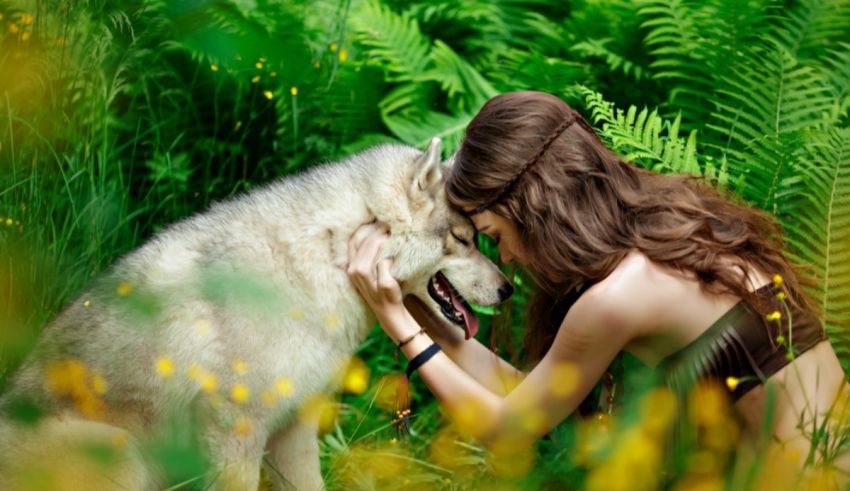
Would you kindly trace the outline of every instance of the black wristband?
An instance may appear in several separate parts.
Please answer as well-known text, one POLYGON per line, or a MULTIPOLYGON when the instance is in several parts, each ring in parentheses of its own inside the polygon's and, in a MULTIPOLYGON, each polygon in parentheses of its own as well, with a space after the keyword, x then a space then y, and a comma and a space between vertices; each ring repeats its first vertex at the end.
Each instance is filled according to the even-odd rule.
POLYGON ((432 344, 409 361, 406 371, 406 375, 408 379, 411 377, 412 373, 424 364, 438 352, 441 351, 441 347, 435 342, 432 344))

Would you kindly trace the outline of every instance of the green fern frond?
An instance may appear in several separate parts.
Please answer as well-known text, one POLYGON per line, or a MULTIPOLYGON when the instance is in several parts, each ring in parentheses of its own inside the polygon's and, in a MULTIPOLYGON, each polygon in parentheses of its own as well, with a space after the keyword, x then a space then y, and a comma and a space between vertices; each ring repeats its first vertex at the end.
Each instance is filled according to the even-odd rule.
POLYGON ((714 132, 708 146, 717 147, 723 156, 729 160, 730 169, 734 175, 745 176, 747 186, 743 191, 744 198, 757 202, 765 209, 772 209, 780 180, 787 178, 789 156, 797 143, 795 133, 820 123, 830 111, 832 102, 822 76, 810 67, 802 66, 783 48, 778 47, 765 51, 763 56, 753 57, 752 62, 740 65, 738 72, 727 79, 728 88, 717 92, 725 98, 714 101, 718 109, 713 113, 714 122, 707 126, 714 132))
POLYGON ((621 55, 611 50, 608 46, 613 40, 612 38, 604 38, 600 39, 590 39, 574 44, 571 48, 572 51, 578 54, 584 59, 602 59, 607 65, 612 72, 621 72, 635 80, 639 80, 643 79, 645 75, 643 67, 632 62, 621 55))
POLYGON ((390 114, 383 114, 383 120, 389 128, 401 141, 423 149, 434 136, 442 139, 444 156, 450 154, 458 148, 464 135, 466 127, 474 115, 474 113, 449 114, 432 111, 418 111, 414 109, 390 114))
POLYGON ((661 118, 656 110, 650 111, 646 108, 640 111, 633 105, 625 111, 615 108, 613 103, 605 101, 601 94, 585 88, 579 88, 585 97, 586 104, 592 115, 592 119, 595 124, 603 124, 599 136, 608 143, 614 151, 623 156, 625 160, 634 162, 655 171, 670 173, 687 173, 695 175, 703 175, 697 154, 696 131, 692 130, 686 139, 681 138, 679 134, 681 120, 678 115, 672 123, 661 118))
POLYGON ((795 260, 812 266, 819 280, 818 289, 810 292, 827 316, 827 328, 841 359, 847 364, 850 353, 850 266, 850 128, 829 130, 829 132, 813 131, 807 134, 805 143, 794 164, 799 178, 789 180, 782 195, 779 217, 783 223, 787 240, 795 260))
POLYGON ((850 32, 850 0, 802 0, 796 6, 783 9, 778 28, 772 37, 784 48, 800 61, 819 58, 828 54, 822 47, 831 45, 839 41, 846 41, 850 32))
POLYGON ((419 81, 435 81, 446 91, 449 97, 457 101, 457 107, 462 111, 474 111, 481 107, 487 100, 496 95, 498 91, 474 68, 466 61, 453 51, 451 47, 437 39, 430 54, 430 58, 433 62, 433 68, 412 78, 419 81))
POLYGON ((362 9, 352 15, 351 20, 356 42, 368 53, 370 63, 383 68, 387 72, 386 81, 408 81, 426 70, 430 62, 429 54, 431 42, 421 31, 417 21, 408 14, 398 14, 376 1, 369 1, 364 4, 362 9))

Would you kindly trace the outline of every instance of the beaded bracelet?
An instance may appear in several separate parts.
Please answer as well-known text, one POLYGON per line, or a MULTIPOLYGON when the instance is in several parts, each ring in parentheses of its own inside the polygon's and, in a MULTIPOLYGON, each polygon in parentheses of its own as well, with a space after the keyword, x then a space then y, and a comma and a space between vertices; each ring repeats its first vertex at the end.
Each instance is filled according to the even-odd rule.
POLYGON ((417 335, 425 333, 425 332, 424 328, 420 328, 420 330, 401 341, 398 342, 397 347, 400 350, 403 346, 407 344, 414 339, 417 335))

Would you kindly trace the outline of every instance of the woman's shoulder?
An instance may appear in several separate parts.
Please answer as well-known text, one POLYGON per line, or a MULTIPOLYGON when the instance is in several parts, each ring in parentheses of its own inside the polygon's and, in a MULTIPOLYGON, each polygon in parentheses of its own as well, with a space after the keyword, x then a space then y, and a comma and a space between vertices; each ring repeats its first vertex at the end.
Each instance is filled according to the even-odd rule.
POLYGON ((682 291, 681 278, 664 266, 653 261, 640 251, 633 249, 626 255, 609 275, 592 285, 576 302, 575 308, 586 309, 598 316, 604 316, 609 321, 628 331, 635 337, 642 335, 660 322, 664 322, 665 313, 682 291))

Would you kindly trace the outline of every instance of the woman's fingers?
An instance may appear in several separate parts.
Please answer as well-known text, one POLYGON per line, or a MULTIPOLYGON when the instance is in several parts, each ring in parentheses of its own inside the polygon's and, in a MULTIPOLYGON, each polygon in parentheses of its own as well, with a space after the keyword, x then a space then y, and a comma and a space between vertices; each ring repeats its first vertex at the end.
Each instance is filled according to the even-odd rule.
POLYGON ((356 281, 360 282, 362 286, 370 285, 373 290, 377 290, 376 279, 377 281, 376 268, 376 264, 381 245, 387 237, 386 233, 381 229, 376 228, 363 240, 362 244, 357 248, 354 235, 349 241, 349 260, 348 273, 350 277, 356 281))

